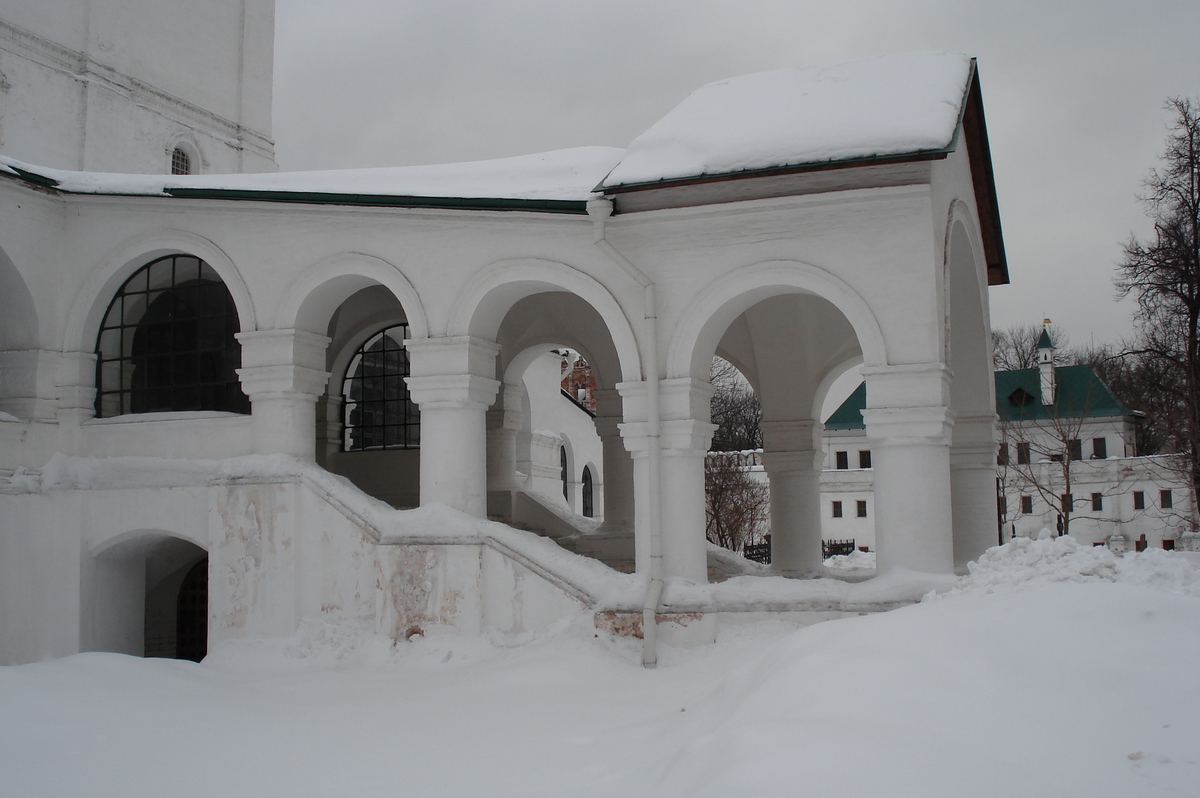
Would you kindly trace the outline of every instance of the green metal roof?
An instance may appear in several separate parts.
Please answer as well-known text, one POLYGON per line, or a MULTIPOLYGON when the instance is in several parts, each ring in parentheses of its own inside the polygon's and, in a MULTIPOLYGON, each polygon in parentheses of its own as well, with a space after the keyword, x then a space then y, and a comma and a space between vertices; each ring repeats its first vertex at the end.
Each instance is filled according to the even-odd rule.
POLYGON ((1037 349, 1049 348, 1053 350, 1054 346, 1046 328, 1044 328, 1037 342, 1037 349))
MULTIPOLYGON (((1040 373, 1038 369, 995 372, 996 408, 1000 421, 1028 421, 1047 420, 1058 417, 1067 418, 1094 417, 1102 418, 1132 415, 1131 411, 1117 399, 1089 365, 1056 366, 1056 403, 1050 406, 1043 405, 1040 399, 1040 373)), ((835 411, 824 424, 826 430, 849 430, 866 428, 860 412, 866 408, 866 386, 863 382, 835 411)))

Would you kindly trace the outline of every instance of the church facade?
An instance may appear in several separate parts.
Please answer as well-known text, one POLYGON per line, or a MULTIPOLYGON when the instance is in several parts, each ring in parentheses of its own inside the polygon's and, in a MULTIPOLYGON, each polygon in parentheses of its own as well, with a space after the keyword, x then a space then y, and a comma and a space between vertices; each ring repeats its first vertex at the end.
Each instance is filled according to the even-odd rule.
MULTIPOLYGON (((181 138, 150 130, 157 167, 130 162, 127 174, 93 174, 94 160, 40 164, 18 147, 0 160, 0 662, 21 662, 87 650, 151 653, 182 625, 171 594, 205 589, 207 645, 246 635, 290 634, 307 619, 364 623, 396 639, 430 629, 523 631, 587 609, 611 629, 688 642, 711 640, 724 613, 818 609, 801 601, 740 602, 709 589, 703 466, 710 436, 708 371, 715 353, 736 364, 761 396, 776 573, 805 576, 821 567, 821 409, 831 383, 861 364, 871 400, 863 414, 872 455, 879 569, 950 575, 995 542, 995 449, 987 289, 1007 279, 976 63, 960 55, 932 52, 739 78, 702 88, 626 149, 586 148, 482 163, 330 173, 251 173, 271 167, 263 100, 222 116, 257 134, 221 144, 242 161, 225 167, 201 137, 191 157, 237 174, 169 175, 181 138), (592 523, 582 521, 582 462, 573 463, 564 506, 556 508, 529 489, 537 425, 524 378, 541 357, 569 348, 592 365, 601 490, 592 523), (799 112, 791 121, 731 112, 765 91, 799 112), (844 112, 876 103, 877 126, 844 112)), ((248 0, 235 20, 245 48, 266 7, 248 0)), ((859 610, 849 599, 819 607, 824 614, 859 610)), ((9 21, 29 33, 37 18, 9 21)))

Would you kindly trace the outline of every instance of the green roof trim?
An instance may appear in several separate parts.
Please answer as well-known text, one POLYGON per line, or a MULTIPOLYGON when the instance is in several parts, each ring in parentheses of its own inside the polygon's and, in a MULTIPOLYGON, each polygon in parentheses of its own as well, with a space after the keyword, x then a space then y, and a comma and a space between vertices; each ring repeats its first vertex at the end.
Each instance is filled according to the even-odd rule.
POLYGON ((1037 342, 1037 349, 1043 349, 1047 348, 1051 349, 1055 348, 1048 333, 1048 330, 1044 328, 1037 342))
POLYGON ((17 174, 22 179, 28 182, 50 188, 54 188, 59 185, 59 181, 45 176, 27 171, 12 165, 6 165, 6 168, 17 174))
POLYGON ((849 430, 866 428, 861 413, 866 406, 866 385, 864 381, 855 390, 835 411, 826 421, 824 425, 825 430, 849 430))
MULTIPOLYGON (((1058 418, 1108 418, 1134 415, 1103 383, 1089 365, 1056 367, 1056 403, 1050 406, 1043 405, 1040 399, 1040 373, 1038 369, 995 372, 996 410, 1000 421, 1043 421, 1058 418)), ((866 407, 866 384, 862 383, 831 415, 824 425, 826 430, 856 430, 865 428, 861 413, 866 407)))
POLYGON ((237 189, 186 188, 164 188, 165 193, 178 198, 215 199, 313 204, 328 204, 378 207, 439 208, 505 211, 525 211, 587 215, 587 200, 569 200, 459 197, 433 197, 402 195, 353 194, 310 192, 273 191, 237 189))

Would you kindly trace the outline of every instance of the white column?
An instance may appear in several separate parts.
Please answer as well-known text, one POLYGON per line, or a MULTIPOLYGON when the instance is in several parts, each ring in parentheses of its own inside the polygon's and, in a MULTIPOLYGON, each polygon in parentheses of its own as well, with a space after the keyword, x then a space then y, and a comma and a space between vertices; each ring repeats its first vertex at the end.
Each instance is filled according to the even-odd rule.
POLYGON ((622 404, 619 392, 611 389, 600 389, 593 392, 596 404, 595 428, 601 440, 602 450, 601 478, 602 484, 603 516, 602 531, 634 531, 634 466, 632 457, 625 447, 621 437, 622 404))
POLYGON ((498 400, 486 413, 487 506, 487 516, 508 522, 512 521, 512 492, 521 488, 517 478, 517 438, 522 426, 522 403, 526 392, 524 386, 507 383, 501 386, 498 400))
POLYGON ((499 344, 470 336, 405 340, 410 359, 409 392, 421 411, 420 504, 440 503, 478 517, 487 517, 487 477, 486 412, 493 403, 501 383, 493 378, 499 344))
POLYGON ((820 480, 823 458, 819 442, 821 425, 811 420, 797 421, 765 421, 761 424, 764 444, 763 463, 770 481, 772 566, 785 573, 815 571, 822 565, 821 540, 821 511, 820 480))
POLYGON ((950 450, 954 560, 956 572, 965 573, 968 563, 974 560, 988 548, 998 543, 995 424, 995 414, 989 413, 955 417, 950 450))
MULTIPOLYGON (((60 358, 70 357, 61 353, 47 350, 0 350, 0 411, 7 412, 24 420, 37 420, 52 421, 56 419, 58 407, 58 384, 60 358)), ((95 355, 76 353, 83 356, 90 367, 90 372, 85 368, 79 376, 86 381, 80 387, 92 386, 90 401, 94 402, 95 355)))
MULTIPOLYGON (((710 383, 688 378, 662 380, 660 384, 661 423, 659 439, 662 567, 664 579, 682 578, 701 583, 707 583, 707 563, 704 470, 704 462, 715 426, 704 419, 709 418, 709 403, 714 389, 710 383)), ((647 450, 653 441, 640 442, 649 432, 644 423, 627 422, 620 426, 628 449, 632 442, 647 450)), ((624 401, 627 419, 640 415, 638 405, 645 406, 644 393, 628 392, 624 383, 618 386, 624 401)))
POLYGON ((57 392, 58 396, 56 414, 58 421, 65 425, 77 425, 95 417, 96 383, 96 354, 81 352, 64 352, 59 359, 57 370, 57 392))
POLYGON ((315 460, 316 434, 316 401, 326 390, 329 373, 324 369, 326 349, 330 339, 325 336, 298 329, 277 329, 238 333, 236 337, 240 343, 242 367, 236 370, 244 391, 251 400, 254 451, 261 454, 280 453, 311 461, 315 460))
POLYGON ((941 364, 863 368, 867 389, 868 410, 862 411, 872 452, 876 514, 876 542, 879 573, 898 568, 934 573, 952 573, 954 562, 949 441, 954 417, 949 409, 948 375, 941 364))

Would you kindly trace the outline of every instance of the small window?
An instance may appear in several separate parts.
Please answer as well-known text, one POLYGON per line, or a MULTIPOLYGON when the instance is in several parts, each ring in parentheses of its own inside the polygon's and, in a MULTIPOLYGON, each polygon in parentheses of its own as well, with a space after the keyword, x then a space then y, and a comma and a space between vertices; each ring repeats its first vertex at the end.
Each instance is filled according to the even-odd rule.
POLYGON ((590 467, 585 465, 582 475, 582 515, 589 518, 594 517, 594 510, 593 479, 590 467))
POLYGON ((859 469, 868 469, 872 468, 871 457, 871 452, 868 450, 858 451, 859 461, 859 469))
POLYGON ((832 501, 832 517, 837 518, 843 517, 843 510, 841 501, 832 501))
POLYGON ((172 150, 171 161, 171 175, 191 175, 191 157, 182 149, 178 147, 172 150))
POLYGON ((1145 496, 1143 491, 1135 491, 1133 494, 1134 510, 1145 510, 1145 496))
POLYGON ((560 448, 560 474, 561 478, 563 495, 565 500, 569 502, 569 483, 568 460, 565 446, 560 448))
POLYGON ((997 459, 997 464, 1001 466, 1008 466, 1010 455, 1008 443, 999 444, 997 459))
POLYGON ((1073 495, 1069 493, 1065 493, 1060 496, 1061 502, 1061 511, 1065 514, 1070 514, 1073 509, 1073 495))
POLYGON ((856 503, 856 514, 858 518, 867 518, 867 501, 863 500, 858 500, 856 503))
POLYGON ((1020 499, 1022 514, 1028 515, 1033 513, 1033 501, 1032 496, 1027 495, 1023 495, 1020 499))
POLYGON ((1068 441, 1068 456, 1069 460, 1083 460, 1082 449, 1082 441, 1079 439, 1072 439, 1068 441))
POLYGON ((1103 510, 1103 498, 1101 493, 1092 493, 1091 496, 1092 511, 1098 512, 1103 510))
POLYGON ((1031 394, 1023 388, 1018 387, 1008 397, 1009 402, 1018 407, 1023 408, 1033 404, 1036 401, 1032 394, 1031 394))
POLYGON ((1164 509, 1171 509, 1173 506, 1173 496, 1171 490, 1160 490, 1160 506, 1164 509))
POLYGON ((1093 452, 1092 457, 1094 459, 1105 459, 1108 457, 1107 452, 1106 438, 1102 437, 1092 439, 1093 452))
POLYGON ((1006 520, 1008 515, 1008 506, 1006 497, 1002 495, 997 495, 997 511, 998 519, 1002 521, 1006 520))
POLYGON ((848 470, 848 452, 844 451, 838 451, 835 456, 836 462, 836 469, 841 470, 848 470))
POLYGON ((1021 442, 1016 445, 1017 453, 1017 460, 1018 464, 1030 464, 1031 460, 1031 453, 1030 444, 1026 442, 1021 442))

